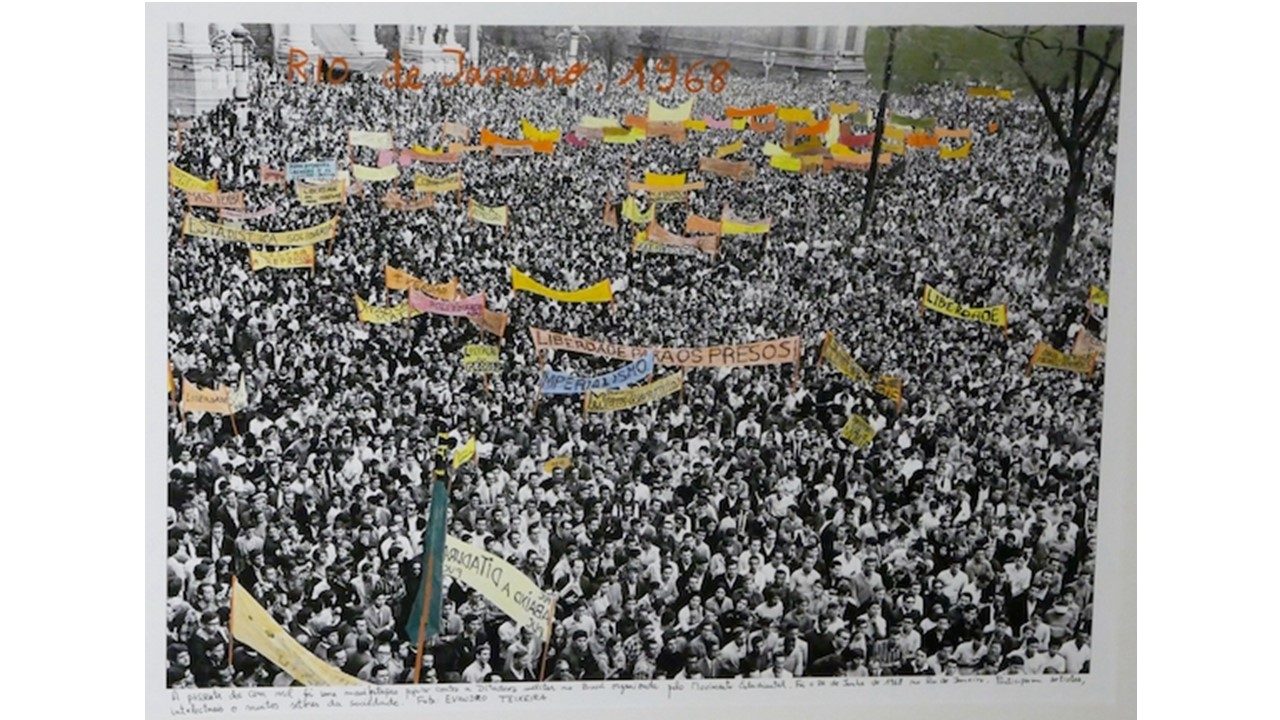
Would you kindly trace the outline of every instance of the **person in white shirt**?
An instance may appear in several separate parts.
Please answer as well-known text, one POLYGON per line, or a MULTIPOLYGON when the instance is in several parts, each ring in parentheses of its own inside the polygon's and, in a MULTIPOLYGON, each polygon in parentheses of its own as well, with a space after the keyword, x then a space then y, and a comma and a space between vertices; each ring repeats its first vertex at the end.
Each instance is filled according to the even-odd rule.
POLYGON ((1091 661, 1091 649, 1088 634, 1077 632, 1074 637, 1063 644, 1060 650, 1062 656, 1065 660, 1065 672, 1069 674, 1078 674, 1085 671, 1085 667, 1091 661))

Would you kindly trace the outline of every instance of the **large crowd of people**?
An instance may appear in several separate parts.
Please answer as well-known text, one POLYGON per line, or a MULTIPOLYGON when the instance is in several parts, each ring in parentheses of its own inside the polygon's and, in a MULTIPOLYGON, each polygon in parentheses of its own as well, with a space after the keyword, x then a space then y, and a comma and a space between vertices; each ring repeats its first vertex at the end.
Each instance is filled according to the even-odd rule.
MULTIPOLYGON (((422 549, 438 433, 478 441, 478 461, 450 471, 449 533, 505 558, 557 598, 552 628, 519 626, 478 593, 447 577, 441 633, 426 644, 421 682, 1089 672, 1104 372, 1026 371, 1037 341, 1067 350, 1080 326, 1106 337, 1102 321, 1085 307, 1086 288, 1107 282, 1114 158, 1104 146, 1093 160, 1072 247, 1058 286, 1044 284, 1048 244, 1066 174, 1035 98, 1001 102, 947 85, 891 97, 890 110, 975 131, 970 157, 944 161, 932 150, 909 150, 879 187, 869 234, 856 238, 866 183, 864 172, 790 173, 770 168, 761 148, 784 134, 715 129, 631 145, 559 143, 554 153, 522 157, 462 156, 464 191, 437 196, 432 210, 392 211, 380 201, 389 188, 412 195, 412 172, 350 192, 333 241, 319 244, 315 270, 250 269, 245 244, 181 236, 186 212, 217 221, 216 210, 188 208, 180 190, 168 199, 169 352, 175 377, 205 387, 246 385, 249 401, 236 417, 172 410, 169 417, 168 684, 173 687, 289 685, 293 679, 227 631, 233 575, 310 653, 371 684, 413 682, 417 647, 404 628, 422 578, 422 549), (536 397, 541 371, 529 327, 624 344, 669 347, 729 344, 800 335, 806 352, 798 384, 791 365, 688 370, 683 394, 614 413, 583 413, 580 397, 536 397), (631 253, 635 225, 602 223, 605 197, 620 201, 645 172, 687 173, 707 184, 685 202, 657 205, 657 223, 681 233, 687 214, 773 218, 767 236, 725 236, 718 257, 631 253), (387 264, 431 283, 453 279, 511 318, 500 348, 504 369, 485 380, 460 366, 463 345, 499 341, 470 323, 427 314, 387 326, 358 322, 353 295, 385 307, 406 299, 383 283, 387 264), (815 360, 828 330, 870 371, 903 378, 902 407, 815 360), (615 304, 570 304, 509 289, 512 264, 553 288, 574 289, 612 278, 615 304), (920 310, 925 283, 968 306, 1008 305, 1009 331, 920 310), (742 181, 700 175, 698 159, 741 137, 757 175, 742 181), (510 208, 509 229, 467 222, 467 200, 510 208), (866 449, 842 440, 839 428, 856 413, 878 431, 866 449), (569 467, 543 467, 553 457, 569 457, 569 467)), ((195 119, 170 146, 170 162, 275 213, 241 223, 250 229, 278 231, 314 226, 332 216, 336 206, 304 207, 287 186, 261 184, 259 166, 328 158, 348 169, 347 130, 390 130, 398 146, 441 146, 445 120, 520 138, 520 119, 568 133, 582 116, 643 115, 649 96, 609 83, 597 61, 571 95, 564 88, 446 87, 430 79, 422 90, 390 89, 367 77, 333 85, 286 81, 278 66, 258 65, 246 107, 227 103, 195 119)), ((697 93, 694 118, 767 103, 824 110, 831 101, 874 107, 879 92, 869 85, 792 77, 776 68, 770 80, 732 73, 723 93, 697 93)), ((582 376, 608 372, 621 362, 561 351, 545 367, 582 376)), ((657 100, 671 107, 688 97, 679 89, 657 100)), ((437 175, 455 168, 419 164, 412 170, 437 175)), ((374 164, 367 147, 355 149, 356 162, 374 164)))

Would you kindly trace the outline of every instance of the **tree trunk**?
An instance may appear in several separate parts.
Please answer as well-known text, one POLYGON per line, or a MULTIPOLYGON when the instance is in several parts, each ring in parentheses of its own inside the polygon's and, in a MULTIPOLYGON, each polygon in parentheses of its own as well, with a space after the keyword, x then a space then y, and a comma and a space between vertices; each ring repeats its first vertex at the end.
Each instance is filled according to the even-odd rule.
POLYGON ((890 86, 892 78, 892 69, 896 46, 896 38, 899 28, 891 26, 888 30, 888 45, 881 93, 878 104, 877 116, 870 163, 868 171, 863 209, 859 227, 856 237, 864 237, 869 228, 870 220, 874 206, 874 200, 879 164, 878 160, 881 148, 890 86))
POLYGON ((1054 229, 1046 274, 1046 282, 1051 287, 1056 285, 1065 260, 1067 251, 1073 239, 1078 209, 1078 201, 1085 182, 1085 174, 1082 162, 1073 162, 1070 166, 1068 182, 1064 191, 1062 216, 1054 229))

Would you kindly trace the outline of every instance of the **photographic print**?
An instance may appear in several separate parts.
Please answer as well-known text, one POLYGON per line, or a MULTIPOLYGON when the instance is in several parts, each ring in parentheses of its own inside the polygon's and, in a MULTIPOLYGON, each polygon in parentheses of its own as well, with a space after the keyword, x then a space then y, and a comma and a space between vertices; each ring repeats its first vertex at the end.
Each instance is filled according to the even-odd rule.
POLYGON ((298 5, 286 22, 167 20, 165 628, 163 647, 166 691, 623 682, 837 687, 841 683, 1079 681, 1093 673, 1103 426, 1121 92, 1124 24, 838 24, 832 12, 784 25, 684 24, 510 24, 434 22, 426 5, 415 22, 336 24, 298 5))

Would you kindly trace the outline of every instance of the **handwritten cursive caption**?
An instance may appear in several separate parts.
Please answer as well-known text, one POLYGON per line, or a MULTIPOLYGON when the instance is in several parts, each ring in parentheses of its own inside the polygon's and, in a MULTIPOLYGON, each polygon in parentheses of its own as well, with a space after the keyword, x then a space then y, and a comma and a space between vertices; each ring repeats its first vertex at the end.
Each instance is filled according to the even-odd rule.
MULTIPOLYGON (((698 60, 684 66, 682 74, 680 61, 674 56, 665 56, 652 61, 641 55, 616 85, 622 89, 633 84, 640 93, 647 92, 650 86, 659 93, 669 93, 681 83, 687 92, 694 94, 707 90, 714 94, 724 91, 732 64, 726 60, 719 60, 707 66, 707 60, 698 60), (650 72, 654 82, 648 81, 650 72)), ((564 68, 531 66, 498 66, 485 68, 469 64, 463 51, 447 48, 443 51, 456 57, 456 73, 439 77, 438 82, 445 87, 461 85, 470 86, 506 85, 513 88, 543 87, 564 87, 576 85, 589 68, 589 62, 576 62, 564 68)), ((292 47, 289 52, 286 77, 291 82, 309 82, 335 85, 344 83, 351 78, 350 63, 343 57, 313 56, 300 49, 292 47)), ((381 83, 388 88, 407 90, 420 90, 425 88, 427 77, 419 66, 403 63, 397 51, 391 64, 382 74, 381 83)), ((595 92, 603 93, 606 85, 602 82, 595 86, 595 92)))
POLYGON ((363 711, 389 709, 392 714, 426 706, 468 706, 494 710, 501 707, 559 703, 592 704, 624 697, 634 701, 679 702, 713 701, 716 693, 735 692, 753 694, 821 689, 840 692, 878 688, 945 688, 968 685, 1006 688, 1016 687, 1085 686, 1087 675, 1014 675, 998 676, 831 677, 827 678, 614 681, 571 683, 502 683, 463 685, 420 685, 333 687, 175 689, 169 692, 169 717, 191 717, 215 715, 267 715, 308 711, 358 709, 363 711))

